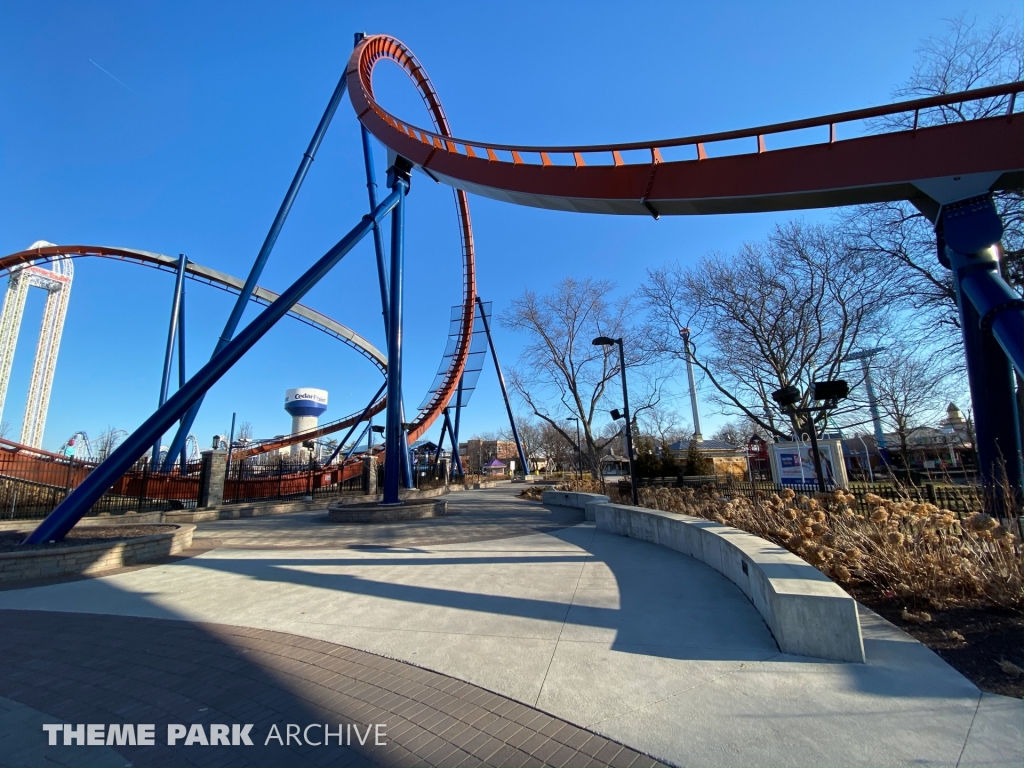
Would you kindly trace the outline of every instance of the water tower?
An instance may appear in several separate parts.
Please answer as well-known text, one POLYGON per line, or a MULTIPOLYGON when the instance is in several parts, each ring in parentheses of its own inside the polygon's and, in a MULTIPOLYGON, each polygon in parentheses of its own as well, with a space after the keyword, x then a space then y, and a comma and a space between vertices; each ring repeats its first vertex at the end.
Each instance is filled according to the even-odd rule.
MULTIPOLYGON (((286 390, 285 399, 285 409, 292 417, 292 434, 317 428, 319 418, 328 408, 328 394, 326 390, 311 388, 295 388, 286 390)), ((291 445, 291 457, 297 459, 303 456, 304 450, 300 444, 291 445)))

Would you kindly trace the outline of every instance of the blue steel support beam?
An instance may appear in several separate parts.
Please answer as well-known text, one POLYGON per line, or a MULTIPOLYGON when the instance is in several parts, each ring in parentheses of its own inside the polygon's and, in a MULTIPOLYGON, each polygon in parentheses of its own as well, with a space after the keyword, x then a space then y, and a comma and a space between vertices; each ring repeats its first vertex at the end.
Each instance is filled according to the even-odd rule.
POLYGON ((384 483, 382 503, 391 505, 400 504, 399 489, 405 476, 403 456, 407 456, 408 450, 403 422, 402 391, 403 274, 404 262, 404 202, 409 186, 409 170, 402 158, 396 158, 396 164, 388 172, 388 183, 394 195, 398 195, 399 201, 392 214, 391 242, 390 294, 388 332, 387 413, 386 418, 384 483))
POLYGON ((404 402, 401 410, 402 434, 402 442, 405 447, 402 453, 402 482, 404 488, 409 489, 414 487, 412 471, 412 462, 411 451, 408 444, 408 436, 406 428, 404 409, 404 402))
POLYGON ((24 543, 33 544, 61 540, 102 495, 123 475, 155 439, 191 408, 223 375, 312 289, 375 225, 395 207, 402 195, 396 192, 388 196, 373 213, 364 216, 360 223, 313 265, 206 364, 97 467, 29 536, 24 543))
MULTIPOLYGON (((344 444, 347 442, 358 426, 364 419, 368 420, 367 428, 372 427, 372 417, 368 417, 370 411, 377 400, 387 387, 387 382, 385 381, 373 396, 360 416, 345 435, 339 442, 338 446, 324 464, 329 465, 336 457, 343 448, 344 444)), ((351 450, 346 456, 347 460, 351 455, 351 450)), ((358 438, 352 447, 358 444, 358 438)))
POLYGON ((515 421, 495 346, 492 339, 488 320, 486 316, 481 298, 477 295, 476 299, 477 305, 487 338, 500 387, 506 408, 512 432, 516 445, 518 453, 525 475, 530 475, 531 471, 525 452, 523 448, 515 421))
MULTIPOLYGON (((375 251, 385 335, 387 336, 389 314, 388 283, 382 232, 378 225, 373 232, 375 251)), ((374 175, 372 147, 368 130, 360 124, 369 202, 371 210, 377 206, 377 186, 374 175)))
MULTIPOLYGON (((457 390, 457 398, 455 415, 452 435, 454 444, 458 450, 460 434, 460 429, 462 402, 464 373, 460 378, 457 390)), ((464 478, 464 469, 462 465, 461 456, 458 465, 460 475, 464 478)))
MULTIPOLYGON (((350 449, 346 452, 345 461, 349 460, 355 451, 360 442, 364 437, 368 437, 372 435, 371 430, 372 425, 369 422, 357 438, 350 449)), ((370 452, 369 449, 371 447, 368 439, 368 453, 370 452)))
POLYGON ((457 431, 453 428, 449 413, 449 409, 447 407, 444 412, 444 427, 448 432, 453 444, 452 454, 453 458, 453 465, 452 472, 457 474, 460 478, 464 476, 464 472, 459 451, 458 444, 457 431))
MULTIPOLYGON (((268 233, 215 347, 214 355, 220 352, 231 340, 240 322, 247 305, 274 247, 296 197, 347 87, 347 79, 344 72, 317 127, 276 215, 268 233)), ((182 449, 202 403, 201 397, 184 417, 172 441, 168 457, 174 457, 182 449)))
POLYGON ((944 206, 938 217, 939 254, 944 256, 953 272, 954 286, 960 317, 973 409, 979 468, 985 485, 994 489, 1004 480, 1020 497, 1022 485, 1021 437, 1018 430, 1017 407, 1012 367, 1024 376, 1024 301, 1001 277, 999 259, 1003 226, 989 194, 944 206))
MULTIPOLYGON (((179 389, 184 385, 187 379, 186 370, 186 328, 185 323, 186 289, 183 281, 181 296, 178 307, 178 385, 179 389)), ((182 475, 186 474, 187 468, 187 447, 184 443, 180 455, 180 471, 182 475)))
MULTIPOLYGON (((162 405, 166 402, 170 383, 171 369, 180 311, 187 260, 185 254, 179 254, 179 261, 177 270, 167 337, 161 382, 158 406, 162 405)), ((159 462, 160 443, 162 435, 158 435, 152 449, 152 456, 151 465, 155 470, 159 462)))

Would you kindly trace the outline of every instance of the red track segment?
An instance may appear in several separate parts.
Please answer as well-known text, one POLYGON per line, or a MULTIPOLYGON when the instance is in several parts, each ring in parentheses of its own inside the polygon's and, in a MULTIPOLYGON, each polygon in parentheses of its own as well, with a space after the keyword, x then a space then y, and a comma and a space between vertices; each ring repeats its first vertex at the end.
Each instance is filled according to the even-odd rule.
MULTIPOLYGON (((539 147, 494 144, 453 138, 448 130, 428 131, 399 120, 375 102, 371 85, 372 65, 380 56, 416 61, 404 45, 387 35, 366 38, 353 52, 348 71, 350 99, 362 124, 386 146, 407 158, 438 181, 477 194, 522 205, 591 213, 666 215, 734 213, 834 206, 924 197, 914 182, 979 173, 999 173, 993 189, 1020 187, 1024 181, 1024 117, 1014 113, 1012 99, 1007 115, 836 141, 836 125, 892 114, 915 112, 914 126, 922 109, 1024 92, 1021 82, 962 93, 724 133, 616 145, 539 147), (821 127, 821 143, 771 151, 766 136, 821 127), (709 144, 749 138, 750 153, 708 158, 709 144), (665 162, 662 154, 677 147, 689 147, 694 159, 665 162), (625 162, 621 153, 644 150, 641 162, 625 162)), ((440 107, 432 88, 429 102, 440 107)), ((409 74, 416 80, 418 62, 409 74)))
MULTIPOLYGON (((424 69, 409 49, 395 38, 379 35, 365 38, 354 49, 347 68, 348 87, 355 110, 360 113, 360 103, 373 102, 372 75, 374 67, 382 61, 389 60, 399 65, 413 81, 434 123, 436 135, 448 137, 451 133, 446 116, 435 91, 424 69)), ((455 353, 448 371, 434 396, 411 425, 408 434, 409 442, 417 440, 432 424, 448 404, 458 385, 468 358, 472 333, 476 292, 475 252, 467 194, 461 189, 455 188, 464 266, 464 292, 463 315, 455 353)), ((381 137, 367 124, 374 136, 381 137)))

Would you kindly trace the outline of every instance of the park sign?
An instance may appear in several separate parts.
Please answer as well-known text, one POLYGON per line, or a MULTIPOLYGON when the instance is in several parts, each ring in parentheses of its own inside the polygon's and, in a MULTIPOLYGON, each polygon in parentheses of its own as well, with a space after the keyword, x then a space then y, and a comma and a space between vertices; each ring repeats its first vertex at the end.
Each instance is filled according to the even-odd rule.
MULTIPOLYGON (((776 484, 795 486, 818 485, 812 446, 809 440, 783 442, 771 444, 770 458, 773 479, 776 484)), ((829 487, 848 487, 848 480, 842 450, 841 439, 819 439, 818 443, 821 455, 825 485, 829 487)))

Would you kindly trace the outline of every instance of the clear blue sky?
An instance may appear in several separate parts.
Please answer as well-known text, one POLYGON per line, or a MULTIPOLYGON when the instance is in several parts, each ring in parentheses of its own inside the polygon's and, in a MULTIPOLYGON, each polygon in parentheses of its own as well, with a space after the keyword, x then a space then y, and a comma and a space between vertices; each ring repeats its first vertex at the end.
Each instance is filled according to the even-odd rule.
MULTIPOLYGON (((918 43, 968 7, 982 23, 999 14, 1020 14, 1020 0, 823 3, 462 2, 266 3, 7 2, 0 2, 0 251, 11 254, 35 241, 120 245, 176 255, 244 277, 351 50, 353 31, 388 32, 405 41, 426 65, 457 135, 498 142, 562 144, 630 140, 730 129, 885 103, 911 70, 918 43)), ((782 215, 649 218, 589 216, 529 209, 472 197, 481 293, 499 312, 527 286, 539 290, 565 276, 601 275, 632 291, 648 266, 723 250, 763 236, 782 215)), ((79 260, 43 444, 56 449, 76 429, 135 428, 154 408, 174 276, 101 260, 79 260)), ((263 437, 288 431, 282 395, 287 387, 314 386, 330 390, 329 418, 360 409, 381 381, 364 359, 307 326, 286 319, 211 391, 194 430, 202 444, 228 428, 233 410, 263 437)), ((421 400, 443 352, 449 307, 460 298, 459 242, 450 191, 421 176, 414 178, 407 227, 406 404, 411 411, 421 400)), ((357 123, 345 98, 260 284, 279 291, 355 224, 366 205, 357 123)), ((384 347, 371 243, 365 242, 304 300, 384 347)), ((189 369, 206 361, 234 298, 213 288, 188 284, 189 369)), ((29 301, 4 416, 19 433, 43 298, 37 290, 29 301)), ((500 428, 504 413, 494 374, 488 370, 465 418, 464 434, 500 428)), ((414 123, 428 124, 414 91, 395 68, 378 77, 382 102, 414 123)), ((520 349, 517 337, 496 331, 502 361, 512 365, 520 349)))

